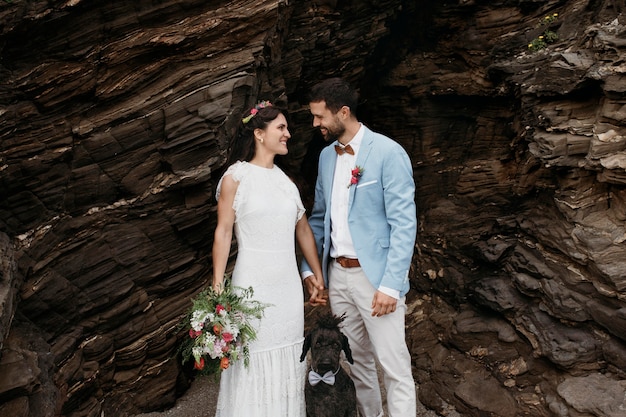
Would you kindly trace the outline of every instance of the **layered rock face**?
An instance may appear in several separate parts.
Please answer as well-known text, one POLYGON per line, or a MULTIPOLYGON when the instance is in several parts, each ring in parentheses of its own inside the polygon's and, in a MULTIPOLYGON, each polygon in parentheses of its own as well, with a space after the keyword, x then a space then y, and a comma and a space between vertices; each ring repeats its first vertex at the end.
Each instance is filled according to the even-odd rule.
POLYGON ((184 332, 177 326, 195 294, 210 281, 212 232, 216 223, 214 189, 224 169, 226 144, 245 107, 266 98, 290 110, 290 154, 282 163, 301 180, 304 200, 310 202, 315 150, 322 146, 310 127, 305 93, 312 84, 328 76, 343 76, 360 88, 362 104, 357 113, 367 125, 396 139, 408 150, 414 165, 420 225, 409 296, 408 335, 421 402, 445 416, 452 408, 467 416, 622 416, 626 407, 626 147, 624 3, 604 1, 356 1, 187 1, 136 2, 18 1, 0 3, 0 279, 0 416, 123 416, 169 407, 189 383, 175 352, 184 332))

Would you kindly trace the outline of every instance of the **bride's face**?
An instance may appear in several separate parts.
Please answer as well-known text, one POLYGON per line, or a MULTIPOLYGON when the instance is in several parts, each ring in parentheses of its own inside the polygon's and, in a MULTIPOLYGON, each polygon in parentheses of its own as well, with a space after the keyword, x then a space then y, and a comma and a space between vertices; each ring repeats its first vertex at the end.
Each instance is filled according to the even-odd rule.
POLYGON ((283 114, 279 114, 276 118, 267 125, 265 129, 258 129, 258 134, 262 140, 256 142, 258 147, 262 147, 271 153, 276 155, 286 155, 288 152, 287 143, 291 136, 289 132, 287 122, 285 117, 283 114))

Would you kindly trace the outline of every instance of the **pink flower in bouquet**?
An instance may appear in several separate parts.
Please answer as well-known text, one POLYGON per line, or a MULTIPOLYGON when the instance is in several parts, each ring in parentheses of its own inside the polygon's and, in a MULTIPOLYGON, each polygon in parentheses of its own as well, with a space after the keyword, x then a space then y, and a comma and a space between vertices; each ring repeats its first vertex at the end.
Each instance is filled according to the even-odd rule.
POLYGON ((195 338, 201 335, 202 333, 202 331, 200 330, 197 331, 193 329, 190 329, 189 331, 189 335, 191 338, 195 338))
POLYGON ((217 314, 221 314, 222 312, 226 310, 221 304, 218 304, 216 307, 216 312, 217 314))
POLYGON ((228 346, 224 340, 223 339, 220 339, 216 340, 213 346, 213 350, 211 356, 213 358, 219 358, 223 355, 222 354, 228 351, 228 346))
POLYGON ((233 335, 231 333, 225 332, 223 334, 222 332, 222 337, 226 343, 229 343, 233 341, 234 339, 233 335))

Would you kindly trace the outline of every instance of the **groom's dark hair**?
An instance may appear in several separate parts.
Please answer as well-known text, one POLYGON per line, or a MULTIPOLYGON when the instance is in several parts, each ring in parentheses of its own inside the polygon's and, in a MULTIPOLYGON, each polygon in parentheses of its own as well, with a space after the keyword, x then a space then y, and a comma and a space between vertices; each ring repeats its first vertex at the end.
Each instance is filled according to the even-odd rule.
POLYGON ((325 101, 326 105, 333 113, 337 113, 343 106, 349 107, 353 115, 356 115, 356 111, 358 102, 358 93, 344 80, 340 78, 330 78, 319 83, 313 86, 309 94, 309 102, 318 102, 325 101))

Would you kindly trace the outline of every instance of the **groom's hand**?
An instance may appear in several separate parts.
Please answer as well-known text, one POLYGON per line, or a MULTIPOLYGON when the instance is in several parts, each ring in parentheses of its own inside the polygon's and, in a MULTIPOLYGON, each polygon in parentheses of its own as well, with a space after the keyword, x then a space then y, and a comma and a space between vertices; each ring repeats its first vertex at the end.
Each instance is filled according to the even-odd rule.
POLYGON ((328 296, 324 289, 324 285, 321 278, 314 275, 308 277, 304 280, 308 295, 310 295, 309 302, 312 306, 326 305, 327 303, 328 296))
POLYGON ((372 303, 372 316, 378 317, 394 312, 396 309, 397 304, 397 300, 391 296, 387 295, 380 291, 376 291, 372 303))

